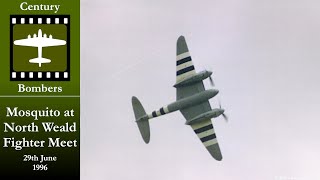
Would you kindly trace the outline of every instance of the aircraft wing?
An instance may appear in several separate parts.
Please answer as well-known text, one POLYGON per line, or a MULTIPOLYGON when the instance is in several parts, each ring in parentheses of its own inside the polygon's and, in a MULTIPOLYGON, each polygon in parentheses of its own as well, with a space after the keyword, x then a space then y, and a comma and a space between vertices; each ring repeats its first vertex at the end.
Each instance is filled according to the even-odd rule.
POLYGON ((41 47, 45 47, 58 46, 65 45, 66 43, 66 41, 64 40, 55 39, 47 38, 43 38, 41 41, 41 42, 43 46, 41 47))
MULTIPOLYGON (((214 159, 218 160, 222 160, 222 156, 214 128, 210 119, 207 120, 198 122, 198 123, 191 124, 191 126, 194 131, 197 135, 198 137, 209 152, 214 159)), ((208 101, 204 102, 204 103, 194 106, 188 108, 182 109, 180 111, 186 119, 187 120, 189 120, 201 114, 211 110, 211 107, 208 101)))
POLYGON ((37 37, 36 38, 32 38, 16 40, 14 42, 15 45, 24 46, 35 47, 39 47, 39 46, 43 47, 58 46, 65 45, 66 43, 66 41, 57 39, 37 37))
POLYGON ((24 39, 16 40, 14 41, 14 45, 25 46, 34 47, 38 47, 37 45, 38 43, 36 39, 32 38, 27 38, 29 39, 24 39))
MULTIPOLYGON (((176 71, 177 69, 176 76, 176 83, 178 83, 196 74, 188 48, 184 37, 180 36, 177 42, 177 54, 176 71)), ((202 81, 199 82, 189 86, 182 86, 177 88, 177 100, 190 96, 197 93, 205 90, 202 81)))
POLYGON ((207 119, 209 120, 198 122, 200 123, 192 124, 191 126, 194 131, 197 135, 198 137, 209 152, 213 158, 219 161, 223 160, 222 159, 222 156, 218 142, 216 136, 211 120, 212 119, 207 119))
MULTIPOLYGON (((208 120, 197 122, 199 123, 190 124, 192 128, 211 155, 211 156, 220 161, 222 157, 219 146, 214 129, 210 118, 208 120)), ((177 83, 196 74, 188 48, 184 37, 180 36, 177 42, 177 83)), ((209 101, 207 101, 201 104, 180 110, 183 115, 187 121, 190 120, 199 115, 212 110, 209 101)), ((196 94, 205 90, 204 86, 202 81, 194 84, 182 86, 177 87, 177 100, 196 94)))

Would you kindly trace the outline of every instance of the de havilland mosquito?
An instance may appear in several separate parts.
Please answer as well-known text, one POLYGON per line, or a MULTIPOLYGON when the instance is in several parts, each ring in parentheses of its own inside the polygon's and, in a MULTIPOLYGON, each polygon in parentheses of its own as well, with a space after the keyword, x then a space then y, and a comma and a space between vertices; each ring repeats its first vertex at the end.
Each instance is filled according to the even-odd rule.
POLYGON ((219 90, 213 89, 205 90, 203 82, 208 77, 213 84, 211 77, 212 72, 208 71, 204 71, 196 73, 184 36, 180 36, 177 42, 176 83, 174 86, 177 91, 177 100, 174 102, 155 111, 147 115, 144 109, 140 102, 136 97, 132 97, 132 104, 137 124, 143 139, 145 143, 149 143, 150 139, 150 132, 149 119, 177 111, 179 110, 186 119, 186 125, 190 125, 199 138, 214 159, 220 161, 222 160, 222 155, 220 149, 212 123, 210 118, 215 118, 221 115, 227 120, 227 117, 224 113, 224 109, 218 108, 212 109, 210 105, 209 100, 218 94, 219 90))

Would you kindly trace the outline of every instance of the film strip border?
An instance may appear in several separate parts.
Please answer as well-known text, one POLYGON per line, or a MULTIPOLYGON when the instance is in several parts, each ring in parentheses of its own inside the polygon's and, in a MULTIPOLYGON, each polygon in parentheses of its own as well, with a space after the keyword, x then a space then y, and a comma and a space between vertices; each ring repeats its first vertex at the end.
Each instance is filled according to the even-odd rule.
POLYGON ((69 75, 69 73, 67 72, 12 72, 11 74, 11 78, 17 80, 23 80, 28 79, 28 80, 32 79, 37 80, 44 80, 45 77, 45 80, 49 80, 64 79, 68 79, 69 75))
POLYGON ((13 81, 70 81, 70 15, 10 15, 10 40, 11 38, 10 45, 10 80, 13 81), (13 66, 13 26, 17 24, 62 24, 66 25, 67 29, 67 67, 65 71, 61 72, 18 72, 14 71, 13 66))
POLYGON ((11 23, 14 24, 66 24, 64 25, 69 24, 69 18, 67 17, 11 17, 11 23))

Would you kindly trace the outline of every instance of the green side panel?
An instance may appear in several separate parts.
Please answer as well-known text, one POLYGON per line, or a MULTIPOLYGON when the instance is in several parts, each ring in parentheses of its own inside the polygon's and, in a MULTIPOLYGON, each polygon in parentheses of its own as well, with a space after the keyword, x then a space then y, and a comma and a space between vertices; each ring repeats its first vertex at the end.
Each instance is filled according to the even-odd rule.
POLYGON ((1 51, 0 56, 0 142, 0 179, 59 179, 80 180, 80 174, 80 0, 3 0, 0 9, 0 47, 1 51), (65 41, 65 45, 58 45, 55 40, 65 41), (25 45, 14 43, 24 39, 25 45), (47 62, 39 63, 40 58, 47 62))

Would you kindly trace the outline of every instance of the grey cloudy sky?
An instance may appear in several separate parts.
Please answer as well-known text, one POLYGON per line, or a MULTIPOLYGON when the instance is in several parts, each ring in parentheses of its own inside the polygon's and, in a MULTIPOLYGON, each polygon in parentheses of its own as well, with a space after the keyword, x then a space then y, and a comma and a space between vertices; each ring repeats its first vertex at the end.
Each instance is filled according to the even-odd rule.
MULTIPOLYGON (((192 180, 197 179, 210 180, 214 179, 233 180, 272 180, 285 179, 316 180, 320 179, 320 130, 319 112, 320 104, 320 0, 241 0, 207 1, 167 0, 159 1, 151 0, 81 0, 81 7, 81 139, 81 180, 108 180, 112 179, 131 180, 170 180, 175 179, 192 180), (134 120, 134 116, 131 104, 131 96, 137 96, 148 112, 174 101, 176 92, 172 86, 175 82, 175 62, 176 40, 181 35, 185 36, 197 71, 208 69, 213 71, 216 86, 221 92, 218 96, 229 117, 229 123, 225 123, 221 117, 213 120, 224 159, 220 162, 213 160, 189 126, 184 125, 184 117, 178 112, 151 120, 151 140, 148 145, 144 144, 134 120)), ((210 101, 213 106, 217 106, 217 97, 210 101)), ((210 88, 209 83, 205 81, 206 88, 210 88)))

